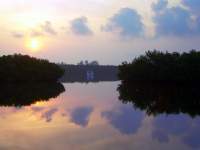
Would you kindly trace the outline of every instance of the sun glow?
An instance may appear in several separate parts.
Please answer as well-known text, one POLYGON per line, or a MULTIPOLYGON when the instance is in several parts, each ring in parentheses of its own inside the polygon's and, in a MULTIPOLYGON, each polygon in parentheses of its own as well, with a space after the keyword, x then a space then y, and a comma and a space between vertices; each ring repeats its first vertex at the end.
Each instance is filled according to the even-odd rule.
POLYGON ((33 39, 30 44, 31 44, 31 48, 33 49, 37 49, 39 47, 39 43, 38 40, 33 39))
POLYGON ((38 39, 30 39, 27 43, 28 48, 33 52, 36 52, 40 50, 41 46, 41 41, 38 39))

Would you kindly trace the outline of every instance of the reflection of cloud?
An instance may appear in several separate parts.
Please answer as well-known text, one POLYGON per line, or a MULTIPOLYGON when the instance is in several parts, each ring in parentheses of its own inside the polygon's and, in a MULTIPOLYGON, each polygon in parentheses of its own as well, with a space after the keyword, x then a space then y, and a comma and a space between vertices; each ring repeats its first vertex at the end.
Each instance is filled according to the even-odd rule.
POLYGON ((119 32, 121 36, 129 37, 133 37, 141 35, 142 32, 143 34, 143 24, 142 24, 140 15, 133 9, 129 8, 123 8, 120 10, 111 18, 110 18, 108 23, 104 28, 103 26, 103 30, 109 32, 113 32, 117 31, 119 32))
POLYGON ((166 144, 169 140, 169 139, 168 135, 161 130, 159 129, 157 129, 152 132, 152 137, 156 139, 160 142, 165 142, 166 144))
POLYGON ((174 135, 179 136, 184 143, 194 148, 200 148, 200 142, 199 144, 200 134, 200 129, 199 131, 200 123, 200 117, 193 119, 188 116, 181 114, 183 115, 171 115, 167 116, 161 115, 155 118, 154 123, 154 128, 152 133, 152 137, 156 139, 160 142, 167 142, 169 141, 169 137, 170 135, 174 135))
POLYGON ((159 129, 164 129, 164 131, 165 131, 172 134, 179 135, 189 128, 190 126, 190 121, 191 121, 189 116, 183 115, 168 115, 167 117, 163 115, 159 115, 161 116, 156 117, 154 123, 156 128, 159 129))
POLYGON ((42 26, 41 24, 41 28, 43 31, 52 35, 56 35, 57 34, 53 27, 52 28, 52 23, 50 21, 46 21, 42 26))
POLYGON ((176 116, 178 115, 170 115, 166 117, 167 116, 161 115, 157 117, 156 117, 154 121, 154 125, 155 129, 152 134, 153 138, 154 138, 161 142, 168 142, 169 140, 169 135, 171 134, 175 135, 179 135, 183 133, 183 132, 189 128, 190 124, 190 120, 188 116, 182 115, 176 116))
POLYGON ((74 34, 81 35, 91 35, 92 33, 92 32, 88 25, 87 26, 87 22, 88 22, 86 17, 79 17, 81 18, 77 18, 71 21, 71 29, 74 34))
POLYGON ((42 116, 41 117, 47 120, 45 121, 47 122, 51 122, 52 118, 52 116, 59 110, 56 108, 52 108, 54 109, 51 109, 42 114, 42 116))
POLYGON ((25 150, 25 148, 23 148, 20 146, 8 145, 4 146, 6 145, 0 145, 0 150, 25 150))
POLYGON ((32 109, 32 111, 36 112, 40 112, 45 109, 43 108, 45 107, 40 107, 34 106, 30 108, 32 109))
POLYGON ((189 124, 191 124, 190 130, 188 135, 187 133, 186 137, 185 135, 183 139, 184 143, 192 147, 193 148, 198 148, 199 150, 200 146, 200 118, 196 119, 195 121, 193 121, 189 124))
POLYGON ((75 109, 71 112, 70 117, 71 115, 71 121, 76 124, 81 126, 84 127, 88 125, 88 120, 90 115, 93 110, 93 108, 91 107, 80 107, 75 109))
POLYGON ((19 108, 15 107, 0 107, 0 118, 4 118, 9 117, 9 115, 17 113, 24 110, 24 108, 22 107, 17 107, 19 108))
POLYGON ((141 111, 137 111, 132 108, 133 107, 126 105, 121 106, 118 110, 114 110, 105 112, 102 113, 102 116, 106 118, 110 123, 111 125, 117 129, 122 133, 127 134, 131 134, 136 133, 139 128, 141 125, 142 121, 144 117, 142 112, 141 111))

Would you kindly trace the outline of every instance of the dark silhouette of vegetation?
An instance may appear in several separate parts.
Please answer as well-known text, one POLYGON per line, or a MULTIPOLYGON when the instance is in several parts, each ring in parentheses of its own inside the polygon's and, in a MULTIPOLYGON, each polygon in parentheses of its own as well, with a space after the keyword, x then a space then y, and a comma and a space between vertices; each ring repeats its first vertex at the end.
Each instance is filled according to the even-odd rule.
POLYGON ((99 65, 98 61, 92 61, 90 62, 87 60, 83 61, 81 61, 76 65, 91 65, 95 66, 99 65))
POLYGON ((200 52, 199 52, 193 50, 187 53, 186 52, 181 54, 176 52, 172 53, 155 51, 149 51, 145 54, 135 59, 130 63, 124 63, 119 66, 119 72, 118 74, 121 81, 121 85, 119 85, 118 90, 120 94, 119 98, 122 102, 126 103, 130 102, 136 107, 146 111, 147 114, 152 115, 150 114, 156 115, 162 113, 171 114, 182 113, 186 113, 193 117, 200 114, 200 89, 199 85, 200 79, 200 52))
POLYGON ((58 80, 64 73, 64 72, 60 67, 53 63, 48 62, 47 60, 39 59, 34 58, 27 55, 15 54, 16 55, 1 56, 0 59, 0 82, 47 82, 54 82, 58 80))
POLYGON ((56 97, 61 93, 65 91, 65 89, 63 85, 59 83, 54 83, 50 82, 52 83, 39 83, 35 84, 31 83, 15 84, 1 84, 0 87, 0 106, 14 106, 18 107, 30 105, 38 101, 47 101, 51 98, 55 98, 56 97))
POLYGON ((118 80, 117 75, 118 71, 118 67, 116 66, 109 66, 97 65, 98 63, 94 61, 89 64, 91 65, 86 65, 80 64, 82 65, 76 65, 60 64, 60 66, 64 71, 65 69, 65 73, 63 76, 60 81, 63 82, 90 82, 107 81, 116 81, 118 80), (88 79, 87 74, 88 72, 92 72, 92 76, 94 76, 90 79, 88 79))
POLYGON ((150 51, 146 52, 146 54, 139 57, 135 59, 130 63, 126 62, 119 66, 119 73, 118 75, 120 80, 139 81, 145 81, 172 82, 200 82, 200 52, 198 52, 194 50, 193 50, 189 52, 179 53, 176 52, 172 53, 156 51, 150 51))
POLYGON ((200 115, 200 90, 199 85, 185 84, 184 83, 176 84, 168 83, 170 84, 164 83, 157 83, 159 82, 153 83, 137 82, 123 81, 120 86, 119 84, 118 90, 120 95, 119 98, 123 103, 132 103, 135 108, 138 108, 145 111, 149 115, 156 115, 164 113, 169 114, 175 114, 184 113, 188 114, 193 117, 200 115))

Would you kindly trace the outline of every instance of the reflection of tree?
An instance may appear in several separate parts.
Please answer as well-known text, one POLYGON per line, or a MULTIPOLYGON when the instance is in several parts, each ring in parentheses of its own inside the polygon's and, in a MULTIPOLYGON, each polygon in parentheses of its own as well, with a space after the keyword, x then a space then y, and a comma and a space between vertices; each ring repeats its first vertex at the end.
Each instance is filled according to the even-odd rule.
POLYGON ((12 84, 0 85, 0 105, 3 106, 24 106, 29 105, 36 102, 37 101, 47 101, 51 98, 57 97, 60 93, 64 92, 65 90, 63 85, 59 83, 38 83, 36 84, 12 84))
POLYGON ((120 94, 119 98, 123 103, 127 103, 129 102, 133 103, 134 107, 141 108, 139 109, 144 110, 148 113, 146 114, 152 115, 150 114, 156 115, 162 113, 171 114, 186 113, 192 116, 200 115, 200 94, 199 89, 198 87, 193 85, 175 84, 165 84, 142 83, 134 82, 122 81, 121 85, 117 88, 120 94))

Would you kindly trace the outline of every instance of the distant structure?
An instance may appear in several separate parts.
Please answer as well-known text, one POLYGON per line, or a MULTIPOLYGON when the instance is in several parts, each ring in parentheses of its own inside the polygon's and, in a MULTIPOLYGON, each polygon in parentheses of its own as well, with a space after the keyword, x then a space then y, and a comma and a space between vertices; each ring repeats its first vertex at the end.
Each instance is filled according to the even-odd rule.
POLYGON ((91 82, 108 81, 118 81, 117 72, 118 74, 118 66, 106 65, 98 65, 100 64, 96 61, 89 62, 87 61, 82 61, 76 65, 70 64, 63 64, 65 63, 58 64, 65 72, 61 79, 59 80, 62 82, 91 82))
POLYGON ((87 70, 86 73, 86 79, 87 81, 91 81, 94 80, 94 72, 91 70, 87 70))

